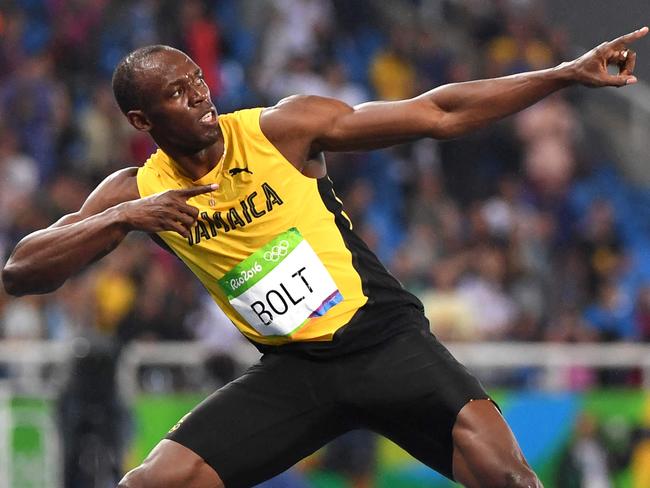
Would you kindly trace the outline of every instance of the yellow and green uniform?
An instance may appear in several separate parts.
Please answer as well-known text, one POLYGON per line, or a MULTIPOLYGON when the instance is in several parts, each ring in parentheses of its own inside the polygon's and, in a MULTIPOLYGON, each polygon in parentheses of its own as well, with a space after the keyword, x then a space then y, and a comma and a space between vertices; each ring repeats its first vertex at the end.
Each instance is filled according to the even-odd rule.
POLYGON ((352 226, 334 192, 329 178, 314 179, 304 176, 270 143, 260 129, 259 121, 262 108, 255 108, 219 116, 225 147, 223 157, 208 174, 195 181, 184 175, 173 160, 160 149, 138 170, 137 181, 140 195, 144 197, 167 190, 217 183, 220 189, 190 199, 189 203, 199 209, 199 217, 188 239, 170 231, 158 233, 165 244, 186 263, 241 332, 261 349, 294 348, 312 350, 345 350, 377 342, 394 332, 389 319, 408 310, 421 310, 421 304, 392 277, 352 230, 352 226), (347 338, 357 338, 346 348, 347 338))

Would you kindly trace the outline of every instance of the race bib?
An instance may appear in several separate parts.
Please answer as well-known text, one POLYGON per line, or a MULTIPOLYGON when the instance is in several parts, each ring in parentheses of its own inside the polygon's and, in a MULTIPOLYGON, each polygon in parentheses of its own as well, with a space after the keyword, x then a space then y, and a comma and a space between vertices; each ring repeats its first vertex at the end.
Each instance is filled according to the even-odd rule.
POLYGON ((290 335, 312 318, 324 315, 328 310, 342 300, 342 296, 329 273, 312 248, 296 228, 292 228, 275 238, 237 265, 219 280, 220 285, 226 294, 230 304, 253 328, 263 336, 283 336, 290 335))

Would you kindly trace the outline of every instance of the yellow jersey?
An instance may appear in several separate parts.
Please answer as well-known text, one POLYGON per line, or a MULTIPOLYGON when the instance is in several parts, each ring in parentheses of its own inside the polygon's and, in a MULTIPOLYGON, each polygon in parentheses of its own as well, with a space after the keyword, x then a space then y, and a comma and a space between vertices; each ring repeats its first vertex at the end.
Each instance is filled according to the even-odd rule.
POLYGON ((199 209, 199 216, 188 239, 173 231, 159 232, 158 236, 195 274, 216 302, 245 336, 263 351, 285 345, 311 345, 318 349, 329 349, 337 343, 346 328, 375 329, 374 338, 361 343, 375 342, 395 327, 383 323, 397 305, 411 305, 420 310, 422 305, 393 278, 356 235, 328 178, 314 179, 301 174, 263 134, 259 122, 262 108, 255 108, 218 116, 224 143, 224 152, 220 160, 209 173, 194 181, 182 173, 176 163, 159 148, 137 172, 137 184, 141 198, 167 190, 217 183, 220 189, 190 199, 188 203, 199 209))

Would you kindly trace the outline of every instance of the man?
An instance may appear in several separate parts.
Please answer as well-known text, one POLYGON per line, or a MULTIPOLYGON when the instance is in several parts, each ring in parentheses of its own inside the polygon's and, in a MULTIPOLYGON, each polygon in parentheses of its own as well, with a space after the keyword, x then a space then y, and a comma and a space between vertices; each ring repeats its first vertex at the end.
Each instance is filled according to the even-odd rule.
POLYGON ((119 170, 99 185, 78 212, 66 216, 48 228, 29 235, 17 245, 2 273, 6 290, 13 295, 51 292, 74 274, 115 248, 132 229, 153 234, 189 266, 242 333, 265 354, 262 359, 241 377, 212 395, 177 423, 143 463, 123 478, 119 487, 205 488, 250 486, 279 473, 343 432, 364 426, 390 438, 431 467, 469 487, 540 487, 507 425, 479 383, 430 335, 420 302, 401 287, 355 234, 327 177, 322 152, 380 148, 422 137, 448 138, 458 136, 527 107, 558 89, 577 83, 589 86, 622 86, 637 81, 633 74, 635 55, 626 45, 648 34, 646 27, 595 48, 576 60, 551 69, 494 79, 443 86, 407 101, 366 103, 353 108, 333 99, 299 96, 287 98, 273 107, 217 116, 199 67, 182 52, 160 45, 135 50, 117 66, 113 81, 115 97, 132 126, 150 134, 160 148, 142 167, 119 170), (608 74, 609 64, 619 66, 618 74, 608 74))

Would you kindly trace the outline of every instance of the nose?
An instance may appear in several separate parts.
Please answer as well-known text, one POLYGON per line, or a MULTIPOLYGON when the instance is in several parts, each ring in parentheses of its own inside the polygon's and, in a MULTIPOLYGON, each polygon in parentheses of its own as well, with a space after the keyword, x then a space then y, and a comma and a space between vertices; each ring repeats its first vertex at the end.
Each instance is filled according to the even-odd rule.
POLYGON ((209 98, 210 94, 209 89, 205 83, 200 84, 202 85, 191 85, 191 89, 189 99, 190 104, 193 106, 198 105, 205 101, 209 98))

